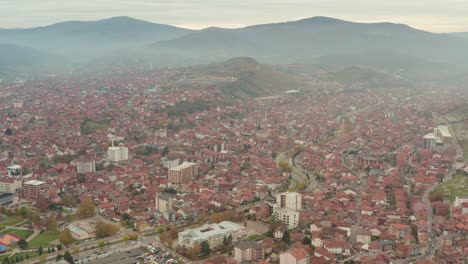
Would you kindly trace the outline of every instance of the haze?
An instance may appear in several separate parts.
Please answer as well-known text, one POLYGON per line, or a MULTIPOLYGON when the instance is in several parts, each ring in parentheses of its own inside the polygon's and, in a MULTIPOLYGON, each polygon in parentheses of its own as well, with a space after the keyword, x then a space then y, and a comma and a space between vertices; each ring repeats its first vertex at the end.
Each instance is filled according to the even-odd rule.
POLYGON ((294 20, 314 16, 327 16, 359 22, 379 22, 383 21, 408 24, 414 27, 434 32, 451 32, 468 31, 468 1, 462 0, 416 0, 412 1, 400 0, 357 0, 353 1, 345 0, 302 0, 280 1, 255 0, 239 2, 227 0, 197 0, 187 1, 181 0, 161 1, 139 0, 130 1, 120 0, 45 0, 41 1, 29 0, 2 0, 0 11, 0 28, 11 28, 44 26, 59 22, 73 20, 96 20, 109 17, 125 15, 152 22, 169 24, 194 29, 206 28, 212 26, 234 28, 257 24, 294 20))

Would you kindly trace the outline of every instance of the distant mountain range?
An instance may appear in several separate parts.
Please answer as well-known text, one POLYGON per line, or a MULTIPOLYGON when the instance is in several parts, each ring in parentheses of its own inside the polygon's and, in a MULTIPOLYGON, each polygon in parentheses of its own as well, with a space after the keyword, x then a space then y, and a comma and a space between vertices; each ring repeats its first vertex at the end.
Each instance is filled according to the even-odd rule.
POLYGON ((252 26, 238 29, 209 28, 201 30, 191 30, 137 20, 127 17, 116 17, 104 20, 89 22, 65 22, 45 27, 26 29, 0 29, 0 44, 11 44, 0 46, 0 62, 12 47, 28 49, 28 56, 10 56, 8 60, 11 65, 21 63, 27 66, 29 58, 31 67, 40 64, 61 65, 65 64, 77 67, 99 65, 98 69, 118 60, 124 64, 152 64, 156 66, 181 66, 224 61, 234 57, 253 57, 261 63, 278 64, 292 63, 318 64, 338 70, 354 66, 376 69, 405 77, 417 76, 421 78, 429 74, 468 70, 468 33, 437 34, 415 29, 406 25, 389 23, 357 23, 324 17, 316 17, 296 21, 252 26))

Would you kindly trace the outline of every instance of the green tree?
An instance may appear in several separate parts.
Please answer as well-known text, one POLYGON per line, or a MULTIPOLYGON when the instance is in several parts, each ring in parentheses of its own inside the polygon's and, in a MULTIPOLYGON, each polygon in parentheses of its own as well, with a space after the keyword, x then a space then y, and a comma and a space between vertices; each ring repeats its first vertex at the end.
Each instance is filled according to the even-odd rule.
POLYGON ((64 260, 71 264, 74 264, 74 261, 72 256, 69 251, 66 251, 63 257, 64 260))
POLYGON ((169 148, 167 147, 168 146, 164 147, 163 151, 161 153, 162 156, 166 156, 169 152, 169 148))
POLYGON ((201 248, 201 254, 205 256, 210 254, 211 253, 211 249, 209 243, 206 241, 204 241, 200 244, 201 248))
POLYGON ((23 250, 27 248, 28 246, 28 242, 24 239, 20 239, 17 243, 18 247, 22 249, 23 250))
POLYGON ((290 234, 288 230, 286 230, 283 234, 282 240, 286 243, 289 244, 291 244, 290 234))

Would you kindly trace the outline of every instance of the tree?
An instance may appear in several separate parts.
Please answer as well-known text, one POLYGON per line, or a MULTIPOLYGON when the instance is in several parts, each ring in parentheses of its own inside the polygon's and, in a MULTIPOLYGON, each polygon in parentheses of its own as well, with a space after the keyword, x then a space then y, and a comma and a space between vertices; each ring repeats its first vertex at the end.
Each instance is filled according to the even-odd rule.
POLYGON ((13 135, 13 130, 12 130, 9 128, 7 128, 5 132, 5 135, 9 136, 13 135))
POLYGON ((163 151, 161 153, 162 156, 166 156, 169 152, 169 148, 167 147, 168 146, 164 147, 163 151))
POLYGON ((98 220, 95 225, 95 229, 96 237, 98 238, 102 238, 111 236, 117 233, 120 229, 120 228, 118 225, 105 223, 102 221, 98 220))
POLYGON ((63 258, 64 260, 71 264, 74 264, 74 261, 72 256, 69 251, 66 251, 63 258))
POLYGON ((288 230, 286 230, 283 234, 282 240, 286 243, 289 244, 291 244, 290 234, 288 230))
POLYGON ((59 237, 59 241, 66 246, 68 246, 73 242, 73 238, 71 234, 71 231, 67 228, 60 232, 59 237))
POLYGON ((201 248, 201 254, 205 256, 210 254, 211 253, 211 249, 209 243, 206 241, 204 241, 200 244, 201 248))
POLYGON ((196 243, 196 244, 188 249, 187 256, 190 259, 195 259, 199 256, 201 252, 201 248, 200 244, 196 243))
POLYGON ((18 247, 22 249, 23 250, 27 248, 28 246, 28 242, 24 239, 20 239, 17 243, 18 247))
POLYGON ((83 200, 78 207, 77 214, 77 216, 81 219, 87 218, 91 217, 95 215, 95 207, 93 201, 92 202, 91 198, 86 198, 84 199, 83 200))
POLYGON ((106 246, 106 242, 104 241, 99 241, 97 244, 99 248, 102 248, 106 246))

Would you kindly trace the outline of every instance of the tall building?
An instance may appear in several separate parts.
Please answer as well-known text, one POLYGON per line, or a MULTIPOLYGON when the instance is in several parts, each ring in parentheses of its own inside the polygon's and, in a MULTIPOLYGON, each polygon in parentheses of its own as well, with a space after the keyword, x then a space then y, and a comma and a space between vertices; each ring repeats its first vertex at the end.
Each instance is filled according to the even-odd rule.
POLYGON ((109 147, 107 154, 108 158, 109 161, 118 162, 120 161, 124 161, 128 160, 128 148, 126 147, 117 147, 111 146, 113 147, 109 147))
POLYGON ((167 158, 162 161, 163 166, 166 168, 170 169, 175 167, 179 165, 180 163, 180 159, 178 158, 167 158))
POLYGON ((77 162, 77 171, 79 174, 83 174, 95 172, 96 170, 95 164, 95 160, 93 159, 80 158, 77 162))
POLYGON ((300 193, 292 192, 281 193, 277 194, 277 203, 273 208, 273 212, 275 219, 280 221, 284 223, 288 229, 291 229, 297 227, 299 223, 299 212, 302 208, 302 198, 300 193))
POLYGON ((286 193, 281 193, 277 194, 277 204, 279 208, 288 208, 294 210, 301 210, 302 208, 302 198, 300 193, 292 192, 284 192, 286 193))
POLYGON ((168 179, 171 184, 179 186, 186 183, 195 176, 198 175, 198 164, 195 163, 185 162, 180 165, 169 169, 168 174, 168 179))
POLYGON ((426 149, 433 149, 436 144, 436 136, 432 133, 428 133, 430 134, 426 134, 423 139, 423 148, 426 149))
POLYGON ((34 201, 35 201, 40 198, 45 198, 47 194, 47 187, 45 182, 37 180, 31 180, 29 181, 24 183, 23 187, 20 189, 18 189, 20 198, 27 200, 34 201))
POLYGON ((173 199, 171 195, 167 194, 159 194, 161 195, 157 195, 155 199, 155 209, 164 214, 173 210, 172 203, 173 205, 173 199))
POLYGON ((275 210, 275 214, 274 215, 276 220, 280 221, 289 229, 296 228, 299 224, 299 219, 300 215, 299 211, 293 210, 289 208, 279 208, 275 210))

